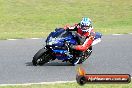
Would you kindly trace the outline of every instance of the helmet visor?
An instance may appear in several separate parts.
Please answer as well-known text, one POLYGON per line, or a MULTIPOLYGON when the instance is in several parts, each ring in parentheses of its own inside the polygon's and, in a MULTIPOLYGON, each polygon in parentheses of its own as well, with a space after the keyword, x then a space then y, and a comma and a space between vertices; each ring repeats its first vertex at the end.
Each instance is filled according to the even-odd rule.
POLYGON ((86 30, 90 28, 90 26, 81 26, 82 31, 83 30, 86 30))

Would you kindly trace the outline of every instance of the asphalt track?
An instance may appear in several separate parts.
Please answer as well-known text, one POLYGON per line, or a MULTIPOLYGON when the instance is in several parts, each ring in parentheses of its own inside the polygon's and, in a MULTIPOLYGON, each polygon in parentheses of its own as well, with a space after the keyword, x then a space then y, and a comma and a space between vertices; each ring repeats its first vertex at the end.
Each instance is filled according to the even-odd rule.
MULTIPOLYGON (((63 63, 59 61, 55 61, 47 64, 43 66, 33 66, 31 62, 34 55, 39 49, 43 47, 43 45, 44 39, 23 39, 19 40, 12 40, 14 41, 8 40, 1 40, 0 43, 0 84, 12 84, 31 83, 45 82, 64 81, 71 81, 75 80, 76 74, 76 70, 77 66, 71 66, 67 63, 63 63)), ((123 73, 132 74, 132 35, 128 34, 124 34, 126 35, 106 35, 102 37, 102 42, 98 44, 93 47, 93 52, 89 59, 85 62, 82 65, 86 72, 90 74, 93 73, 104 73, 102 74, 109 73, 116 73, 114 74, 123 73)))

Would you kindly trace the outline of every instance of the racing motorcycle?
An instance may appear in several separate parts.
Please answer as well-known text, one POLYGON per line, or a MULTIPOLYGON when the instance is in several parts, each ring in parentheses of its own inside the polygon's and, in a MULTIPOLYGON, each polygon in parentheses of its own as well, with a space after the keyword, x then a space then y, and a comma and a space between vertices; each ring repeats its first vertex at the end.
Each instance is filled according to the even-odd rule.
POLYGON ((45 42, 46 42, 46 45, 35 54, 33 58, 32 62, 34 66, 40 65, 40 66, 45 64, 46 63, 47 63, 56 59, 61 60, 63 61, 61 62, 69 62, 73 65, 80 64, 82 63, 91 55, 92 51, 92 46, 100 42, 101 40, 101 35, 102 37, 101 33, 97 32, 94 34, 96 34, 94 40, 92 44, 89 48, 89 49, 84 52, 78 51, 79 50, 70 49, 69 45, 75 45, 79 44, 75 35, 74 32, 70 31, 67 31, 62 28, 56 28, 55 31, 50 33, 45 42), (79 62, 76 62, 76 60, 77 60, 80 59, 79 62))

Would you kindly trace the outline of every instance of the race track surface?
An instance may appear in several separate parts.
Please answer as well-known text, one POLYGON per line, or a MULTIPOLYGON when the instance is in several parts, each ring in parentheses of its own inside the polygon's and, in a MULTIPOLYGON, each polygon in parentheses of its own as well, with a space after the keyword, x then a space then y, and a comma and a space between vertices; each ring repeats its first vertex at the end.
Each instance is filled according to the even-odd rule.
MULTIPOLYGON (((72 66, 69 64, 56 61, 47 64, 42 66, 33 66, 31 62, 34 55, 39 49, 43 47, 43 45, 44 39, 22 39, 20 40, 1 40, 0 43, 0 84, 4 84, 31 83, 45 82, 64 81, 71 81, 75 80, 76 74, 76 70, 77 66, 72 66)), ((132 35, 128 34, 124 35, 106 35, 102 37, 102 42, 98 44, 93 47, 93 52, 89 59, 83 63, 83 67, 86 71, 86 72, 90 74, 93 73, 116 73, 114 74, 120 73, 124 73, 131 74, 132 76, 132 35)))

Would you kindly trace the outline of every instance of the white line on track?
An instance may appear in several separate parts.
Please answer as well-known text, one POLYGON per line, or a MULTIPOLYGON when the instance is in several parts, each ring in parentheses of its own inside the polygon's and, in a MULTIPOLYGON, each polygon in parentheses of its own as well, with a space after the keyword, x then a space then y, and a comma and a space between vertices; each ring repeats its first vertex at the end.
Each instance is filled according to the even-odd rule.
POLYGON ((111 34, 114 35, 124 35, 122 34, 111 34))
POLYGON ((132 34, 132 33, 128 33, 131 34, 132 34))
POLYGON ((9 40, 19 40, 17 39, 6 39, 9 40))
POLYGON ((67 83, 73 83, 77 81, 57 81, 55 82, 46 82, 34 83, 28 83, 16 84, 0 84, 0 86, 19 86, 24 85, 22 86, 31 85, 44 84, 54 84, 67 83))
POLYGON ((32 39, 42 39, 40 38, 29 38, 32 39))
MULTIPOLYGON (((43 39, 41 38, 24 38, 27 39, 34 39, 32 40, 43 39)), ((6 39, 9 40, 23 40, 21 39, 6 39)))

